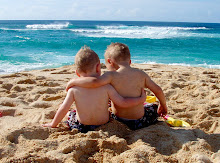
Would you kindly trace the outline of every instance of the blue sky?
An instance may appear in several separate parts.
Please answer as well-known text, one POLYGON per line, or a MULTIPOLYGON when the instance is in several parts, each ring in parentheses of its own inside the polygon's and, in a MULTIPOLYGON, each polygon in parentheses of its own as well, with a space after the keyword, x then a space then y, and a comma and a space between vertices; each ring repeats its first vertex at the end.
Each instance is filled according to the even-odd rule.
POLYGON ((220 0, 0 0, 0 20, 125 20, 148 21, 161 21, 184 22, 213 22, 220 23, 220 0))

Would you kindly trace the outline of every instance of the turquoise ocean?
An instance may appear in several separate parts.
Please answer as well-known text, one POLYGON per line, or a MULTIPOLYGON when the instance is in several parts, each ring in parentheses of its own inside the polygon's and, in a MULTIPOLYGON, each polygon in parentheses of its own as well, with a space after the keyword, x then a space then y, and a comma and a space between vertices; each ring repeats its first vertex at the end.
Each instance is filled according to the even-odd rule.
POLYGON ((70 65, 74 63, 74 57, 77 52, 82 46, 87 45, 99 55, 102 63, 104 63, 104 53, 107 46, 112 42, 121 42, 127 44, 130 49, 132 57, 131 56, 132 63, 139 63, 177 65, 212 68, 220 69, 220 24, 212 23, 188 23, 166 22, 151 22, 129 21, 79 21, 37 20, 21 20, 11 21, 1 20, 0 23, 0 74, 5 74, 28 70, 59 67, 66 65, 70 65))

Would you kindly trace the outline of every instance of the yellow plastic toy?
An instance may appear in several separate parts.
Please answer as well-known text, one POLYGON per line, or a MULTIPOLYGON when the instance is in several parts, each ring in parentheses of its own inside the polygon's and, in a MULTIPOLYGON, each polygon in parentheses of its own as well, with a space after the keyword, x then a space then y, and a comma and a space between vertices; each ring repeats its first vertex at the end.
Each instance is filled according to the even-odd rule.
POLYGON ((176 119, 173 118, 168 116, 167 114, 165 117, 163 117, 166 121, 165 122, 172 126, 177 127, 190 127, 190 124, 182 120, 176 119))
MULTIPOLYGON (((163 117, 165 120, 165 122, 174 127, 189 127, 190 125, 190 124, 182 120, 176 119, 173 118, 167 115, 164 117, 163 117)), ((147 103, 152 103, 156 102, 156 97, 154 96, 147 96, 145 105, 147 103)))
POLYGON ((147 96, 146 101, 148 103, 152 103, 156 102, 156 97, 154 96, 147 96))

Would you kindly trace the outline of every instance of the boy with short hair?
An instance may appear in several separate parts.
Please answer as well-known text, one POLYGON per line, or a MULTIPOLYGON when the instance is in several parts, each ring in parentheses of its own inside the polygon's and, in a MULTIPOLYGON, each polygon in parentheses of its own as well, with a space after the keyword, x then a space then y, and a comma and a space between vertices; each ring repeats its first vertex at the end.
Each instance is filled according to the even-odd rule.
POLYGON ((130 53, 129 48, 125 44, 119 43, 113 43, 107 47, 105 54, 105 58, 106 66, 110 71, 98 77, 90 77, 82 79, 74 79, 69 82, 67 86, 67 89, 75 85, 83 87, 92 88, 102 86, 110 83, 117 91, 121 96, 126 97, 137 97, 140 95, 141 89, 146 88, 150 89, 155 95, 158 99, 160 103, 159 108, 155 105, 153 105, 147 108, 148 109, 144 108, 143 104, 139 104, 135 106, 129 106, 125 109, 120 106, 113 101, 112 109, 113 117, 114 118, 126 124, 129 128, 134 130, 151 125, 157 121, 158 116, 165 116, 167 113, 167 109, 165 97, 163 92, 161 88, 154 82, 151 79, 144 71, 130 67, 131 62, 130 57, 130 53))
MULTIPOLYGON (((76 110, 71 112, 70 113, 69 117, 67 122, 70 128, 71 129, 76 128, 82 132, 86 132, 94 129, 108 122, 109 120, 108 102, 109 98, 116 104, 123 108, 136 105, 145 101, 146 95, 143 89, 137 97, 139 98, 125 98, 121 97, 111 85, 107 84, 108 85, 101 86, 97 88, 84 88, 75 86, 69 89, 66 97, 63 103, 58 110, 52 122, 47 124, 43 124, 44 127, 56 127, 62 120, 69 110, 74 100, 76 105, 76 110)), ((76 73, 80 78, 91 77, 96 77, 100 76, 101 72, 101 68, 100 61, 98 55, 94 51, 87 47, 83 47, 75 56, 76 73)))

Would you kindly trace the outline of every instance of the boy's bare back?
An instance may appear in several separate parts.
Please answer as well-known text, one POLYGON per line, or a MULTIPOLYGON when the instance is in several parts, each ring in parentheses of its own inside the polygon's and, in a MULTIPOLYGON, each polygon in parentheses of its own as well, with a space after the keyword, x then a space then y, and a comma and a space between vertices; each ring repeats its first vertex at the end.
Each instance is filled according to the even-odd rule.
POLYGON ((108 93, 109 85, 105 85, 97 88, 90 88, 74 87, 70 89, 74 95, 77 113, 77 119, 82 123, 86 125, 99 125, 107 123, 109 119, 108 106, 108 97, 109 99, 108 93))
MULTIPOLYGON (((146 76, 144 72, 140 70, 134 68, 128 67, 120 67, 117 71, 113 72, 109 72, 112 73, 112 79, 111 83, 112 85, 117 91, 121 96, 126 97, 136 97, 140 96, 141 92, 141 89, 145 88, 145 80, 146 76)), ((112 109, 113 113, 119 117, 121 117, 129 119, 138 119, 142 117, 144 113, 144 111, 143 104, 140 104, 134 107, 122 108, 118 106, 113 104, 113 105, 112 109)))

